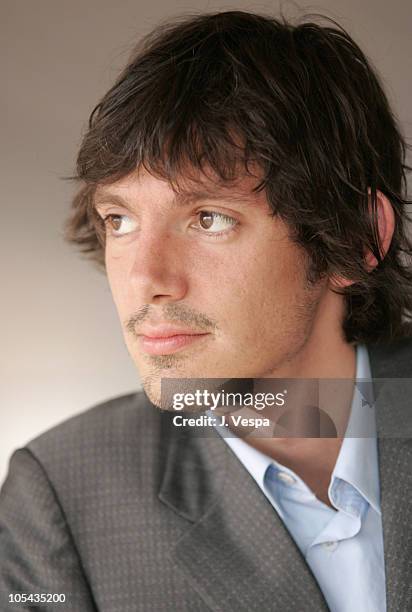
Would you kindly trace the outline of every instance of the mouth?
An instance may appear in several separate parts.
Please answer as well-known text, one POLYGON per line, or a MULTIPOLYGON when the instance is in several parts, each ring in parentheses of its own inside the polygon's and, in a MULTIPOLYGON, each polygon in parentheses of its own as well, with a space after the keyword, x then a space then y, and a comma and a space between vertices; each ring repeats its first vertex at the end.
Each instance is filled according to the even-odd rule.
POLYGON ((159 331, 147 332, 144 334, 138 334, 138 340, 142 351, 151 355, 169 355, 181 351, 190 346, 211 335, 208 333, 200 332, 198 333, 190 331, 171 331, 159 331))

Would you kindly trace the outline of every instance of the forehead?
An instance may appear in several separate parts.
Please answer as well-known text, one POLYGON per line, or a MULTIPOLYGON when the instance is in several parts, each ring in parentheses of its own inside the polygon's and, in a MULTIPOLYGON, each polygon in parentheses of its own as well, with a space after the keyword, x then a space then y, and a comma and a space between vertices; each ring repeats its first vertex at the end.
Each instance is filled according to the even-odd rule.
POLYGON ((168 180, 156 177, 145 170, 141 170, 133 172, 119 180, 110 184, 99 185, 96 189, 94 200, 96 206, 111 200, 121 200, 132 202, 148 201, 154 199, 176 206, 182 206, 195 203, 204 200, 224 200, 230 202, 249 204, 258 200, 267 200, 263 190, 257 192, 253 190, 259 185, 261 178, 245 173, 230 181, 224 181, 218 178, 205 175, 200 175, 193 177, 181 177, 174 185, 168 180))

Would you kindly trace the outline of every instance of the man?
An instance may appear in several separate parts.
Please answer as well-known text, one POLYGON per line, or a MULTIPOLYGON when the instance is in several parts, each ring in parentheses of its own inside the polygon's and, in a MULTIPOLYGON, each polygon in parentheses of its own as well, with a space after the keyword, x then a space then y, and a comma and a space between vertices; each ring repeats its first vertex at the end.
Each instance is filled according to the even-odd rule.
MULTIPOLYGON (((375 73, 356 44, 338 27, 304 23, 297 26, 254 14, 236 11, 195 17, 161 27, 143 41, 119 79, 93 112, 78 158, 78 177, 82 182, 68 227, 69 237, 104 264, 130 353, 138 368, 145 392, 111 400, 61 424, 14 453, 0 500, 1 594, 3 608, 120 611, 383 610, 403 612, 411 607, 411 449, 408 399, 396 379, 407 382, 411 369, 412 273, 403 257, 412 253, 406 233, 404 144, 375 73), (310 380, 350 382, 349 393, 337 392, 323 407, 336 402, 343 410, 347 436, 336 430, 334 437, 317 437, 307 429, 269 436, 247 435, 235 426, 230 439, 216 421, 207 431, 189 425, 177 426, 173 407, 161 399, 167 379, 201 379, 299 381, 303 386, 289 407, 293 415, 308 415, 306 398, 310 380), (357 381, 374 378, 373 397, 366 408, 356 400, 357 381), (42 603, 40 595, 60 594, 65 603, 42 603), (359 434, 361 421, 369 434, 359 434)), ((278 418, 276 431, 290 431, 287 422, 278 418)))

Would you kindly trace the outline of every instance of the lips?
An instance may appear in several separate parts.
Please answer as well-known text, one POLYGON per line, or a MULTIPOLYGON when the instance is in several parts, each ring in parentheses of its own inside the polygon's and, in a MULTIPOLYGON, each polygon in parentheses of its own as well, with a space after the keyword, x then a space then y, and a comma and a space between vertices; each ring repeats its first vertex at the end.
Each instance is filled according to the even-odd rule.
POLYGON ((189 346, 206 338, 211 334, 204 332, 200 332, 185 328, 167 325, 161 325, 163 326, 151 327, 146 326, 138 335, 138 337, 142 350, 148 354, 155 355, 162 355, 171 354, 182 350, 189 346))

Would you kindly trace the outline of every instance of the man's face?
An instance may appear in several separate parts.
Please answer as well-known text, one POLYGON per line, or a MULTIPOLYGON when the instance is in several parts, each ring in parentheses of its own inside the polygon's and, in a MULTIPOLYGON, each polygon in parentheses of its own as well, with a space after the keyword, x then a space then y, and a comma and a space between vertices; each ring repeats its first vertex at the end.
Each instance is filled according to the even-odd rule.
POLYGON ((272 216, 264 191, 252 193, 258 179, 246 175, 233 185, 220 185, 205 179, 202 184, 187 181, 183 195, 178 196, 167 182, 140 170, 115 183, 99 188, 96 194, 96 207, 100 216, 106 219, 106 267, 110 285, 123 327, 127 347, 140 373, 145 391, 153 403, 160 404, 160 378, 254 378, 289 374, 288 365, 296 359, 309 338, 325 289, 324 282, 311 287, 306 278, 308 262, 302 250, 292 242, 285 222, 272 216))

